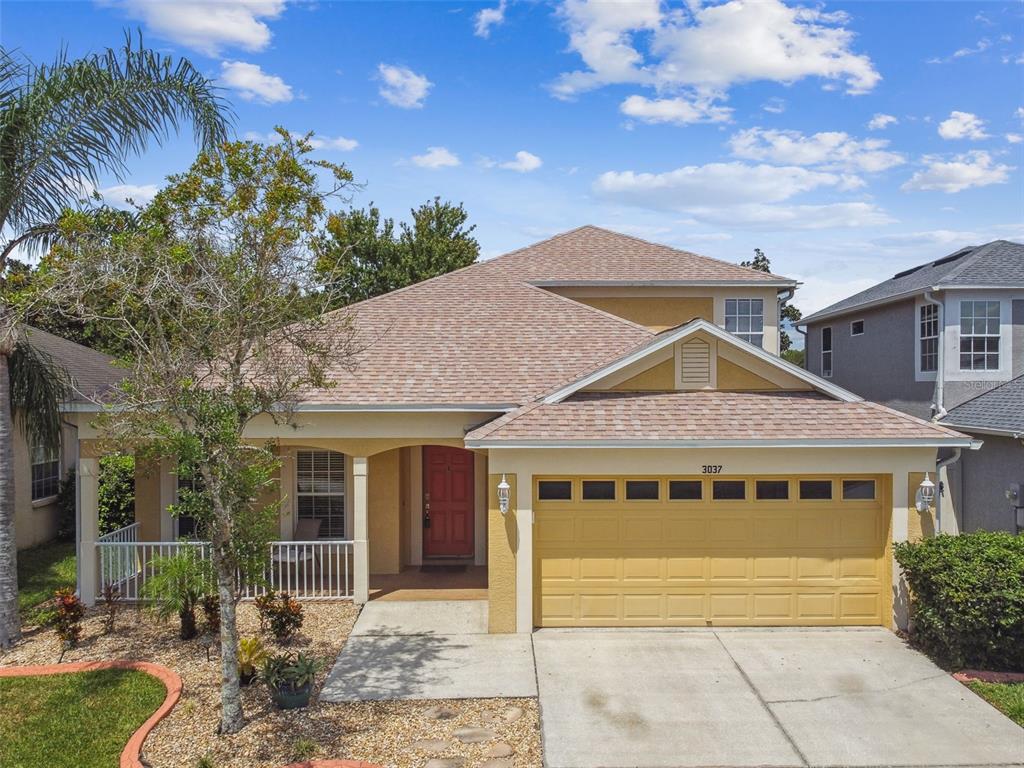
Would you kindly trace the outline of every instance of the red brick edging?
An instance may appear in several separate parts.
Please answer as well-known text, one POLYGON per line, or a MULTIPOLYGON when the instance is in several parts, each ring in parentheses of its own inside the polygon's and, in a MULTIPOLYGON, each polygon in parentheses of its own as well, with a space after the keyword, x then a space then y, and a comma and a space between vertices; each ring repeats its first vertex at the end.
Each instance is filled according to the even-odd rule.
POLYGON ((102 662, 86 662, 31 666, 20 666, 0 668, 0 677, 12 677, 35 676, 98 671, 113 669, 126 669, 144 672, 156 678, 165 685, 167 694, 163 702, 151 716, 133 734, 122 751, 119 762, 120 768, 145 768, 140 758, 143 742, 159 721, 166 717, 178 701, 182 690, 182 680, 176 672, 164 666, 148 662, 119 660, 102 662))
POLYGON ((1024 672, 1003 672, 967 669, 969 670, 962 670, 953 674, 954 678, 963 683, 976 681, 992 683, 1024 683, 1024 672))

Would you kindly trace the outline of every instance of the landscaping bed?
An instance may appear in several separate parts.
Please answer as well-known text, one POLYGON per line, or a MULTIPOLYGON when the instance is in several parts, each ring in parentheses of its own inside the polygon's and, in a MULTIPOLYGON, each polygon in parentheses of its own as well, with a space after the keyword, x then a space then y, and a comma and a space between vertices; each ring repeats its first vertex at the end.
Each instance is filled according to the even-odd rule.
POLYGON ((33 621, 38 608, 52 598, 56 590, 63 587, 74 587, 76 583, 76 558, 74 542, 52 542, 17 552, 18 572, 18 596, 19 608, 23 621, 33 621))
MULTIPOLYGON (((206 757, 205 768, 269 768, 307 759, 348 758, 403 768, 421 768, 432 758, 465 758, 467 768, 492 758, 495 768, 538 768, 542 763, 536 700, 508 699, 320 704, 288 712, 275 710, 265 687, 257 682, 242 692, 248 723, 240 733, 222 737, 215 734, 219 719, 219 665, 217 640, 207 634, 186 642, 178 639, 176 622, 160 623, 148 611, 125 607, 118 615, 114 633, 104 635, 101 611, 89 611, 80 646, 65 653, 64 662, 137 658, 162 664, 181 674, 185 686, 179 703, 146 740, 142 757, 153 768, 194 768, 206 757), (463 743, 454 734, 458 729, 484 726, 495 734, 483 743, 463 743), (513 754, 507 758, 497 757, 496 745, 508 744, 513 754), (450 711, 451 717, 437 718, 439 706, 450 711)), ((268 633, 260 635, 270 651, 287 650, 312 654, 325 663, 316 680, 314 698, 357 617, 359 611, 349 603, 305 603, 303 628, 287 646, 279 646, 268 633)), ((25 640, 0 658, 0 666, 55 663, 60 656, 60 643, 52 629, 28 629, 25 640)), ((255 607, 245 602, 239 608, 239 628, 243 637, 260 634, 255 607)))

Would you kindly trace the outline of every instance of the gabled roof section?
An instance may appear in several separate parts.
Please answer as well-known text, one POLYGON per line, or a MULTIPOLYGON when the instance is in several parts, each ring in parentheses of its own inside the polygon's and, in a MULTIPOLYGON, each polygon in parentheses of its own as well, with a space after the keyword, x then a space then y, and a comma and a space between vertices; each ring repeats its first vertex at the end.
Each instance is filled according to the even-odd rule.
POLYGON ((24 333, 30 344, 64 368, 72 379, 73 393, 72 402, 88 402, 99 398, 117 384, 125 375, 125 371, 115 366, 113 358, 97 351, 37 328, 29 326, 23 326, 24 333))
POLYGON ((585 388, 659 351, 699 333, 703 333, 715 337, 718 341, 732 346, 808 384, 815 390, 835 399, 847 402, 856 402, 862 400, 859 396, 811 373, 735 336, 716 325, 703 319, 696 319, 682 326, 662 332, 614 360, 591 370, 568 384, 546 394, 541 401, 547 404, 558 403, 585 388))
POLYGON ((976 430, 1014 435, 1024 435, 1024 376, 1020 376, 957 406, 949 411, 940 423, 969 431, 976 430))
POLYGON ((917 295, 927 290, 979 287, 1024 287, 1024 245, 1004 240, 997 240, 984 245, 964 248, 937 260, 898 273, 892 278, 831 305, 802 319, 799 324, 803 325, 846 313, 870 305, 880 304, 917 295))

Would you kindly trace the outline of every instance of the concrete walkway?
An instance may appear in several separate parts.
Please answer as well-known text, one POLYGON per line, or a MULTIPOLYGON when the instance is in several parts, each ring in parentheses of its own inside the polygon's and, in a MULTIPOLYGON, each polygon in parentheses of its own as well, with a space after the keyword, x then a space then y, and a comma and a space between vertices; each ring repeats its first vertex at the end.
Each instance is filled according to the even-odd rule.
POLYGON ((456 601, 373 601, 365 605, 321 692, 320 699, 326 702, 378 700, 514 697, 532 697, 538 695, 530 635, 487 635, 487 601, 456 601))
POLYGON ((539 686, 546 768, 615 768, 627 766, 879 766, 1024 765, 1024 731, 886 630, 734 630, 541 630, 533 636, 539 686))

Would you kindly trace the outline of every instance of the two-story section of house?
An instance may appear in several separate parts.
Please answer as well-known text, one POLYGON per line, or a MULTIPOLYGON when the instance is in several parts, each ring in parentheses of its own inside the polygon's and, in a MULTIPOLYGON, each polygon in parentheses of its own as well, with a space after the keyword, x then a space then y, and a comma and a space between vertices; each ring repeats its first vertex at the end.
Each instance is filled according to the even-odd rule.
POLYGON ((810 371, 864 397, 922 418, 933 418, 985 441, 982 450, 967 452, 942 472, 943 487, 938 504, 946 503, 947 513, 941 524, 942 531, 989 529, 1020 531, 1024 524, 1017 486, 1024 483, 1024 429, 1020 418, 1024 405, 1024 245, 999 239, 981 246, 964 248, 937 260, 898 273, 894 277, 806 317, 806 366, 810 371))

